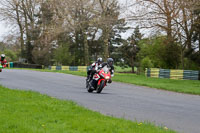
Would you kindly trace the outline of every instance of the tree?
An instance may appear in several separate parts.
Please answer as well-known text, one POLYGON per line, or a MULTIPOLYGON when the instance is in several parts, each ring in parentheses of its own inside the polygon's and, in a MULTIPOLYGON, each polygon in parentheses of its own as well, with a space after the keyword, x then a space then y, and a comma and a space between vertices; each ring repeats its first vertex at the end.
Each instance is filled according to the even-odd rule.
POLYGON ((117 0, 108 0, 104 1, 100 0, 64 0, 60 1, 52 0, 2 0, 5 2, 1 8, 2 13, 8 21, 13 21, 14 24, 18 26, 17 32, 20 33, 19 37, 20 39, 21 55, 28 60, 28 63, 35 63, 47 65, 51 64, 51 59, 56 59, 61 63, 67 58, 71 58, 66 56, 61 59, 60 55, 58 59, 58 51, 65 55, 65 54, 62 48, 66 51, 67 55, 71 55, 73 58, 73 65, 89 65, 89 60, 93 58, 94 59, 101 55, 107 55, 103 57, 106 59, 112 50, 113 43, 118 44, 120 39, 119 33, 123 29, 119 29, 125 24, 125 19, 119 19, 119 8, 117 0))
POLYGON ((133 14, 130 18, 130 20, 134 20, 140 23, 142 29, 143 28, 153 28, 156 30, 154 31, 160 30, 165 31, 165 32, 167 35, 167 39, 169 43, 173 43, 176 32, 174 26, 174 18, 176 18, 180 11, 180 9, 177 3, 177 0, 137 0, 135 5, 137 5, 140 10, 136 12, 132 12, 133 14), (139 15, 136 14, 140 13, 139 14, 139 15))
POLYGON ((6 55, 6 59, 8 62, 11 61, 12 61, 12 62, 17 60, 17 57, 18 51, 15 51, 14 48, 15 45, 14 44, 10 44, 9 40, 6 41, 8 42, 0 42, 0 54, 5 54, 6 55))
POLYGON ((124 56, 125 63, 129 65, 132 69, 133 74, 135 72, 134 69, 136 62, 136 58, 137 54, 139 51, 139 42, 142 38, 142 35, 139 30, 139 26, 137 26, 134 31, 132 35, 128 38, 127 42, 122 45, 120 49, 122 53, 123 58, 124 56))
POLYGON ((101 15, 100 19, 98 23, 100 28, 101 28, 102 32, 103 47, 104 59, 105 60, 110 56, 109 49, 109 45, 113 45, 109 43, 109 39, 113 36, 110 36, 112 32, 116 25, 124 22, 124 20, 123 19, 119 19, 119 9, 118 2, 115 0, 99 0, 100 8, 100 15, 101 15))
POLYGON ((193 9, 192 10, 195 18, 194 23, 194 29, 193 40, 194 42, 198 42, 199 52, 200 55, 200 2, 197 2, 197 0, 195 5, 193 5, 193 9))
MULTIPOLYGON (((139 9, 141 9, 139 15, 138 14, 137 16, 138 12, 133 13, 132 20, 134 20, 142 24, 143 27, 148 28, 153 28, 157 30, 162 32, 163 30, 166 34, 166 38, 165 44, 169 46, 165 46, 169 51, 167 52, 173 51, 173 47, 179 49, 177 45, 179 44, 181 46, 181 50, 179 54, 181 55, 182 61, 182 67, 184 70, 184 58, 186 57, 188 58, 194 51, 195 42, 194 44, 192 41, 192 37, 194 34, 195 28, 195 24, 197 17, 194 16, 194 5, 195 5, 200 2, 197 0, 145 0, 138 0, 135 4, 140 6, 139 9), (142 9, 146 8, 146 10, 142 9)), ((169 59, 171 58, 169 53, 169 55, 167 55, 168 60, 169 59)), ((173 60, 169 61, 167 62, 173 62, 173 60)))
POLYGON ((19 0, 1 0, 0 3, 1 7, 0 8, 0 14, 3 18, 4 21, 8 21, 10 22, 14 21, 14 24, 17 24, 19 28, 20 32, 20 36, 21 50, 21 55, 22 57, 26 56, 24 54, 24 34, 23 15, 21 14, 22 10, 20 9, 21 1, 19 0))
POLYGON ((152 38, 148 38, 141 40, 139 46, 140 46, 140 50, 138 54, 138 57, 141 65, 143 59, 148 57, 151 61, 154 67, 160 68, 164 68, 169 69, 169 68, 174 69, 179 67, 180 61, 180 46, 177 44, 170 44, 166 45, 166 36, 156 36, 152 38))

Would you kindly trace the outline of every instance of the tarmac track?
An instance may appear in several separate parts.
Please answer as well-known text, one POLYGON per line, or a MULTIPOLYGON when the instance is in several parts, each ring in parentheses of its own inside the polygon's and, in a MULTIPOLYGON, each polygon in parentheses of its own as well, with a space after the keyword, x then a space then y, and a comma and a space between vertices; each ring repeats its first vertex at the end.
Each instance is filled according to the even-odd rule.
POLYGON ((88 108, 92 110, 100 112, 103 114, 131 120, 143 121, 147 121, 152 122, 159 126, 165 126, 169 128, 177 131, 181 133, 200 133, 200 96, 189 95, 154 89, 150 88, 121 83, 114 82, 110 84, 103 90, 101 94, 93 93, 88 93, 85 87, 85 78, 83 77, 65 74, 58 73, 44 72, 40 72, 27 70, 5 69, 0 74, 0 84, 9 88, 14 89, 30 90, 39 92, 45 94, 61 99, 73 100, 79 104, 88 108))

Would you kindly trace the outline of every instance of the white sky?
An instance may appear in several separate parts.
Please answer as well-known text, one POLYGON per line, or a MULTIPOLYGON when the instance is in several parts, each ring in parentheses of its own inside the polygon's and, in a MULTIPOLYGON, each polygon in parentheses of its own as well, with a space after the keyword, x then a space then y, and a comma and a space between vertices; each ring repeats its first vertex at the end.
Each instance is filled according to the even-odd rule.
POLYGON ((3 37, 7 35, 8 29, 8 27, 6 27, 6 24, 2 22, 0 22, 0 41, 2 41, 3 37))

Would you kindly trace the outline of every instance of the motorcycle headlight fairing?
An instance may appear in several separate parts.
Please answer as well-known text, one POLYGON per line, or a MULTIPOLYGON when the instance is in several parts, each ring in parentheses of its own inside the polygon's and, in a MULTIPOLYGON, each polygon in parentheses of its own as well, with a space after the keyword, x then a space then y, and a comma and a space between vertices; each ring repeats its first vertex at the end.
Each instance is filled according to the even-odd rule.
POLYGON ((111 78, 108 76, 106 76, 107 81, 109 79, 111 78))

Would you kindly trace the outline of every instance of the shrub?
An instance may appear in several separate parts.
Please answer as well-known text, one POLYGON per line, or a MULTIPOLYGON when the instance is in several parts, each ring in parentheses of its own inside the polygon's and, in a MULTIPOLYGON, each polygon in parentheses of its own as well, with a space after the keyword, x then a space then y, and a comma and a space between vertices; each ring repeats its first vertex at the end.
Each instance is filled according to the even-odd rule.
POLYGON ((154 67, 151 60, 150 61, 149 57, 144 57, 146 58, 142 59, 141 63, 141 67, 144 72, 145 68, 150 68, 154 67))

